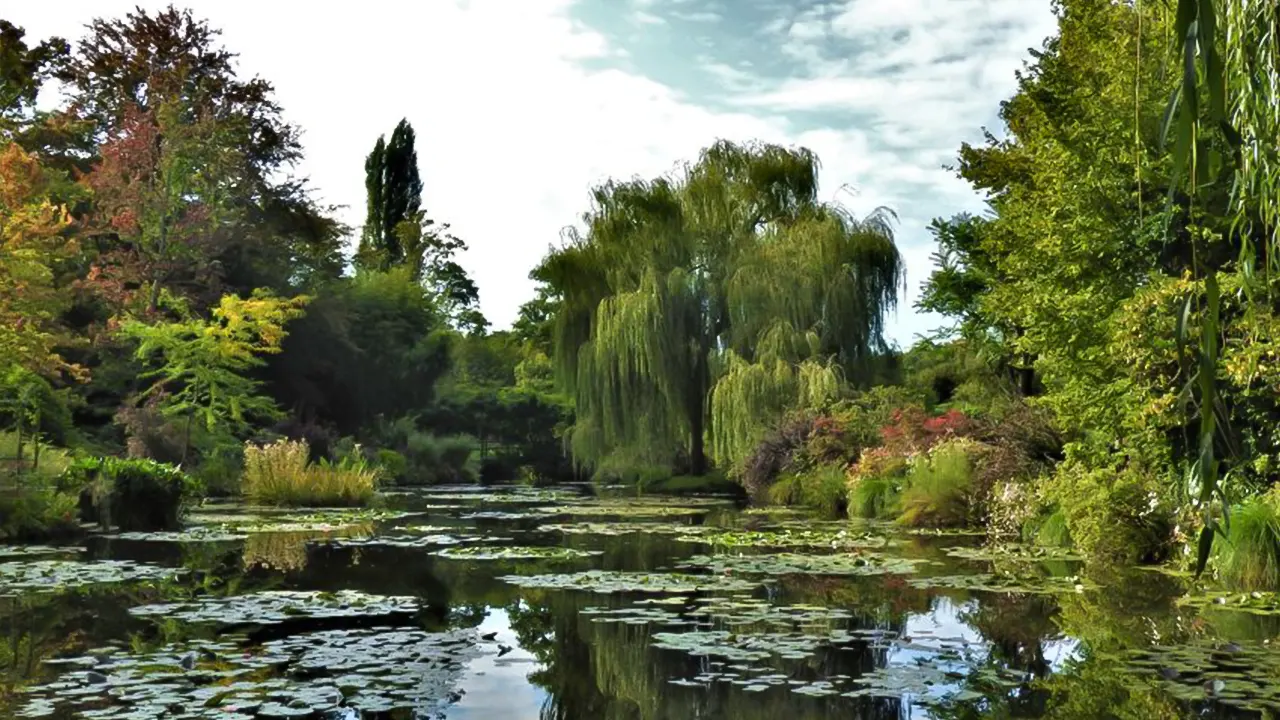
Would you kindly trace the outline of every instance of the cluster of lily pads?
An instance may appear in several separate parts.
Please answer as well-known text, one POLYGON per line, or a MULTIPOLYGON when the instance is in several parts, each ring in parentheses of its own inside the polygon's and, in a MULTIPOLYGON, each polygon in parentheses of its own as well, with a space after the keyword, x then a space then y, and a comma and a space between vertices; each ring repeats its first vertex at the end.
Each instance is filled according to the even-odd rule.
POLYGON ((1041 594, 1058 594, 1078 592, 1097 587, 1085 578, 1074 576, 1050 576, 1032 573, 1011 574, 1007 573, 978 573, 973 574, 914 577, 907 581, 910 586, 919 589, 944 589, 978 591, 996 593, 1041 594))
POLYGON ((545 532, 557 532, 568 535, 618 536, 636 534, 671 535, 691 537, 722 532, 722 528, 711 526, 676 524, 672 523, 620 522, 584 522, 582 523, 550 524, 541 525, 538 529, 545 532))
POLYGON ((342 590, 335 592, 295 591, 267 591, 228 597, 205 597, 190 602, 143 605, 129 609, 130 614, 139 617, 166 618, 191 623, 228 626, 276 624, 298 619, 327 620, 350 618, 381 618, 416 613, 420 606, 414 597, 372 595, 352 590, 342 590))
POLYGON ((591 570, 577 573, 532 575, 515 575, 503 576, 498 579, 523 588, 577 590, 602 594, 627 593, 688 594, 702 592, 737 592, 754 589, 759 583, 743 579, 721 575, 701 575, 666 572, 636 572, 591 570))
POLYGON ((174 577, 182 571, 125 560, 101 560, 89 562, 81 562, 58 560, 38 560, 0 563, 0 593, 19 591, 34 592, 55 592, 89 586, 169 579, 174 577))
POLYGON ((75 554, 81 552, 84 548, 76 547, 66 547, 39 545, 19 545, 17 546, 0 546, 0 562, 33 557, 46 557, 52 555, 60 555, 75 554))
POLYGON ((537 546, 470 546, 447 548, 431 553, 436 556, 452 559, 466 560, 574 560, 601 555, 603 551, 559 547, 537 546))
POLYGON ((196 525, 180 531, 165 531, 145 532, 137 531, 120 533, 109 537, 116 539, 132 541, 186 543, 202 542, 215 543, 244 541, 249 536, 244 532, 234 531, 215 526, 196 525))
POLYGON ((708 529, 698 532, 678 536, 678 541, 702 543, 727 548, 749 548, 754 547, 787 548, 803 547, 840 549, 885 548, 891 543, 888 537, 867 532, 852 532, 847 529, 804 529, 752 530, 708 529))
POLYGON ((1280 674, 1280 656, 1270 642, 1238 643, 1199 639, 1173 645, 1163 645, 1127 650, 1122 655, 1121 670, 1142 679, 1156 683, 1173 697, 1188 702, 1215 702, 1270 716, 1280 711, 1280 688, 1274 681, 1280 674))
POLYGON ((336 630, 299 634, 248 649, 229 641, 170 645, 154 653, 136 654, 123 650, 60 661, 71 669, 52 683, 26 688, 27 700, 18 712, 18 717, 43 717, 65 710, 82 717, 112 720, 151 718, 240 720, 255 717, 353 717, 352 712, 374 716, 402 712, 404 717, 434 717, 463 696, 458 686, 467 663, 491 652, 470 629, 435 633, 384 627, 364 630, 336 630))
POLYGON ((787 553, 752 555, 700 555, 694 556, 679 564, 680 568, 701 568, 716 574, 730 573, 752 575, 790 575, 803 574, 841 576, 860 576, 914 573, 918 565, 924 561, 865 552, 822 555, 787 553))

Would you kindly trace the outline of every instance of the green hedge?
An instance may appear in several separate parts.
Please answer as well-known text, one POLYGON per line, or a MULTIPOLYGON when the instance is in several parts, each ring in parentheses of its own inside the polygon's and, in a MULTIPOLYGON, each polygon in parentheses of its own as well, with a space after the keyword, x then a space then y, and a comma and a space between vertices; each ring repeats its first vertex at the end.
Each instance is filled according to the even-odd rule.
POLYGON ((180 528, 182 517, 188 506, 202 495, 202 487, 199 482, 175 466, 144 459, 125 459, 107 457, 79 459, 64 472, 59 481, 60 489, 79 491, 81 519, 107 526, 116 526, 123 531, 147 531, 174 530, 180 528))

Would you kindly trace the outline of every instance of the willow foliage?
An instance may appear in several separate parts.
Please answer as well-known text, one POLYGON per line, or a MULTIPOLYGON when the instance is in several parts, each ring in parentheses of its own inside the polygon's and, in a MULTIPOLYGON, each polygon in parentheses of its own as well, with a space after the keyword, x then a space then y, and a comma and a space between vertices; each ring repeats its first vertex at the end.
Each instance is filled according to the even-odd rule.
POLYGON ((684 459, 695 474, 704 471, 709 440, 715 459, 731 466, 767 422, 789 409, 834 397, 847 376, 883 347, 883 319, 904 280, 902 260, 894 244, 890 213, 878 212, 863 221, 817 199, 818 160, 810 151, 773 145, 720 142, 703 151, 699 159, 669 177, 606 183, 595 190, 593 207, 584 217, 586 233, 575 233, 533 273, 563 297, 556 319, 554 359, 558 381, 577 398, 577 421, 569 440, 577 461, 601 471, 631 463, 672 464, 684 459))

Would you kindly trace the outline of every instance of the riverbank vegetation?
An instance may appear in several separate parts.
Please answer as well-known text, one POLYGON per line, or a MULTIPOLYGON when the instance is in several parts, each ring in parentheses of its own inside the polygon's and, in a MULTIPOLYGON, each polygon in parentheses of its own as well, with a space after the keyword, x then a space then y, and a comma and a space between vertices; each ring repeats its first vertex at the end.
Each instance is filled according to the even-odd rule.
POLYGON ((1211 570, 1233 589, 1280 590, 1280 498, 1272 489, 1279 460, 1274 234, 1272 90, 1242 83, 1259 72, 1275 77, 1274 61, 1239 47, 1265 21, 1236 9, 1211 22, 1212 3, 1180 2, 1185 12, 1103 0, 1057 2, 1058 31, 1018 74, 1016 94, 998 108, 1004 131, 958 148, 955 172, 987 199, 987 213, 935 219, 933 266, 915 305, 946 324, 907 350, 886 343, 885 324, 907 283, 889 208, 858 217, 819 199, 818 158, 805 149, 721 139, 664 177, 605 182, 594 189, 582 223, 530 273, 539 288, 510 330, 492 331, 478 308, 479 291, 457 259, 467 244, 426 206, 412 125, 405 120, 373 144, 364 169, 368 211, 362 228, 345 228, 292 171, 302 148, 266 80, 241 78, 213 28, 177 9, 95 21, 79 44, 28 38, 3 22, 5 89, 0 121, 0 421, 8 428, 0 490, 0 533, 11 538, 61 533, 90 520, 143 530, 171 530, 200 493, 281 505, 363 505, 394 485, 592 480, 654 491, 738 490, 757 504, 800 505, 917 528, 965 528, 1048 547, 1071 547, 1096 563, 1169 562, 1211 570), (48 110, 35 99, 56 80, 67 101, 48 110))

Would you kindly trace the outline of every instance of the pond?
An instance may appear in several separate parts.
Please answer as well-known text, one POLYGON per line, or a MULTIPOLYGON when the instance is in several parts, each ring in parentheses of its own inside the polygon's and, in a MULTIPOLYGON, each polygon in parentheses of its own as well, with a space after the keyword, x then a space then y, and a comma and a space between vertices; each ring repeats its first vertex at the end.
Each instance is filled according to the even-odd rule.
POLYGON ((0 682, 0 718, 382 718, 655 720, 665 718, 1261 717, 1280 708, 1280 654, 1270 647, 1280 630, 1275 597, 1213 595, 1175 574, 1143 569, 1082 578, 1079 559, 1064 551, 987 545, 974 534, 911 532, 885 524, 822 520, 799 513, 744 510, 721 498, 596 497, 586 488, 535 489, 452 487, 388 494, 380 510, 298 512, 212 503, 192 513, 181 533, 96 535, 76 547, 0 546, 0 682))

